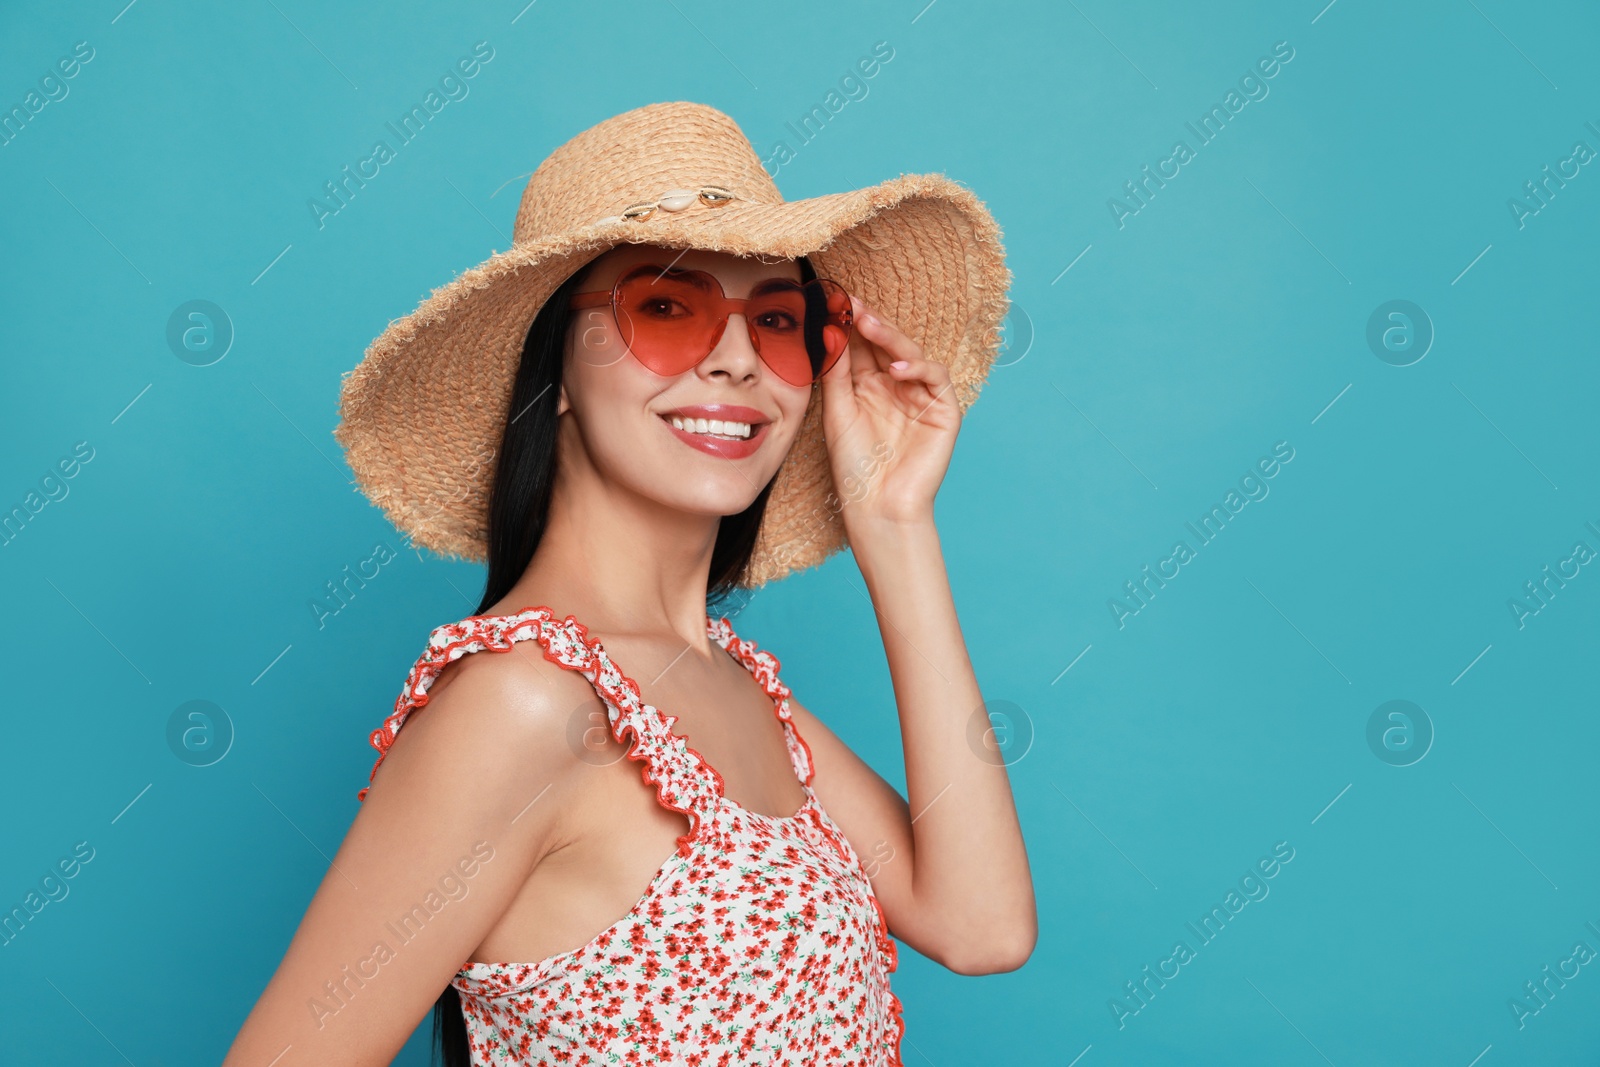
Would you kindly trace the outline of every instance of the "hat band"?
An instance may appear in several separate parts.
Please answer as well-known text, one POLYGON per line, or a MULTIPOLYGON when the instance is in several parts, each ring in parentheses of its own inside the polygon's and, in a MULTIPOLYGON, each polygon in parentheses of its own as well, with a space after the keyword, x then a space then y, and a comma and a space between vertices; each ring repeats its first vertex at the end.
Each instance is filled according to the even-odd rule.
POLYGON ((710 207, 723 207, 737 197, 730 189, 718 186, 706 186, 697 190, 675 189, 666 191, 653 201, 645 201, 631 205, 619 215, 607 216, 596 221, 593 225, 602 225, 626 221, 643 221, 656 215, 658 211, 670 213, 681 212, 698 201, 710 207))

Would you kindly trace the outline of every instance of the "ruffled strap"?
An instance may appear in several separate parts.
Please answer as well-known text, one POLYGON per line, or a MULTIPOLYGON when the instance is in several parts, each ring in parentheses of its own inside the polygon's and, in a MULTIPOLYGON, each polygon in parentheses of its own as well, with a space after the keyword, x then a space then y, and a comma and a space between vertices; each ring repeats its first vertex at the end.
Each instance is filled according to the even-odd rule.
POLYGON ((773 701, 775 715, 783 724, 790 761, 801 783, 810 786, 814 772, 814 766, 810 750, 793 721, 788 699, 792 691, 782 681, 779 674, 781 663, 771 652, 758 649, 756 642, 738 638, 726 616, 709 623, 708 634, 747 668, 773 701))
MULTIPOLYGON (((430 634, 426 650, 412 668, 393 711, 369 739, 379 754, 369 777, 370 783, 410 712, 427 705, 431 685, 448 663, 476 651, 508 652, 518 640, 537 639, 547 660, 585 675, 606 705, 613 737, 628 748, 627 757, 640 763, 643 781, 655 786, 659 803, 688 817, 690 830, 679 838, 679 851, 686 854, 704 814, 712 809, 724 793, 721 776, 670 727, 678 720, 643 702, 637 683, 622 673, 606 654, 600 641, 587 637, 587 628, 570 615, 558 620, 553 610, 542 606, 503 616, 475 616, 439 627, 430 634)), ((358 800, 365 800, 371 784, 358 792, 358 800)))
MULTIPOLYGON (((430 698, 429 690, 446 665, 466 654, 487 649, 508 652, 516 641, 539 635, 554 613, 548 608, 533 608, 514 616, 475 616, 438 627, 430 633, 425 650, 412 667, 392 712, 368 739, 379 754, 368 777, 371 782, 401 728, 412 711, 426 705, 430 698)), ((364 801, 371 785, 358 791, 358 800, 364 801)), ((546 645, 547 658, 551 652, 546 645)))

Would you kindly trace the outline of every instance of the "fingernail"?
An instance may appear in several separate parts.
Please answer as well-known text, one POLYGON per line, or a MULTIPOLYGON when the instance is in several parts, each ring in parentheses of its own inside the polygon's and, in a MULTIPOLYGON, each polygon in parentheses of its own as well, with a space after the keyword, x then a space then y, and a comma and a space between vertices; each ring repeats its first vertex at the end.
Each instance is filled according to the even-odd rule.
POLYGON ((901 360, 892 362, 890 366, 898 370, 902 370, 909 366, 908 361, 901 360))
POLYGON ((879 324, 879 320, 873 315, 869 313, 866 313, 861 316, 861 321, 870 327, 874 327, 879 324))

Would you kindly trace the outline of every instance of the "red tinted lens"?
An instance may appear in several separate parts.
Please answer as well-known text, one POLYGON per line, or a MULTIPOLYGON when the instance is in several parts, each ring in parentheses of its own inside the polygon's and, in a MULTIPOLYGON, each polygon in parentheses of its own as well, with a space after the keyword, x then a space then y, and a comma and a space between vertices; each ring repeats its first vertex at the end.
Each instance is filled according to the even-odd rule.
POLYGON ((721 333, 721 323, 713 312, 714 298, 723 295, 714 278, 699 272, 666 273, 649 266, 624 278, 618 288, 615 309, 624 344, 643 364, 656 373, 669 377, 689 369, 712 350, 721 333))
POLYGON ((794 385, 809 385, 828 371, 843 351, 849 339, 852 316, 848 295, 842 287, 824 278, 802 284, 781 280, 765 283, 752 294, 746 312, 755 346, 768 366, 782 379, 794 385))

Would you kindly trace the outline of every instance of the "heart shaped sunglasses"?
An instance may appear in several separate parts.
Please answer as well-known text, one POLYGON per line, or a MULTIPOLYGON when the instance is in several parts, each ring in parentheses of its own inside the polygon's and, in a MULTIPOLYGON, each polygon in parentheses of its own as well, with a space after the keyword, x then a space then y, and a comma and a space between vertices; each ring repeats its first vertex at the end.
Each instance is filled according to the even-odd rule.
POLYGON ((727 298, 718 278, 708 272, 645 264, 624 273, 609 290, 576 294, 569 305, 573 309, 611 306, 625 346, 645 367, 665 377, 679 374, 701 363, 716 347, 732 314, 744 315, 752 345, 764 363, 782 380, 797 386, 812 385, 833 366, 846 347, 852 332, 853 314, 849 293, 838 283, 825 278, 804 282, 773 278, 758 283, 746 299, 727 298))

